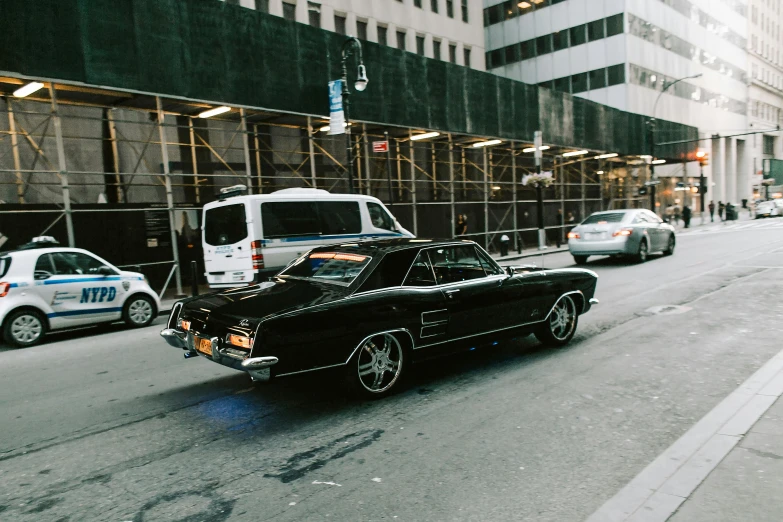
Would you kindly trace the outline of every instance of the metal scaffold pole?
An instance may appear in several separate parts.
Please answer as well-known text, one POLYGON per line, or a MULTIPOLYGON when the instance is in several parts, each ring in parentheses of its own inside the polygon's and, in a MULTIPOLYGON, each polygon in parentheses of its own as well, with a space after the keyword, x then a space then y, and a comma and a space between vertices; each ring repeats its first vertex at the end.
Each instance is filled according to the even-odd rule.
POLYGON ((243 148, 246 172, 246 179, 248 194, 253 194, 252 175, 249 141, 249 131, 247 123, 246 111, 240 107, 240 113, 243 136, 243 148))
POLYGON ((11 100, 10 97, 6 99, 8 110, 9 129, 11 137, 11 141, 12 153, 16 178, 18 201, 20 204, 25 203, 25 196, 24 183, 21 171, 21 165, 18 144, 18 138, 16 130, 15 119, 11 100))
POLYGON ((450 204, 450 215, 451 229, 452 231, 456 230, 455 200, 455 190, 454 167, 454 156, 453 141, 451 133, 448 134, 449 158, 449 182, 450 204))
POLYGON ((156 97, 157 117, 157 121, 160 139, 163 172, 164 176, 171 238, 172 250, 176 271, 175 279, 178 297, 183 295, 180 263, 175 225, 175 217, 171 179, 166 134, 164 126, 164 114, 160 97, 156 97))
POLYGON ((511 142, 510 146, 511 150, 512 168, 512 197, 513 211, 514 249, 519 252, 518 225, 517 181, 516 164, 515 143, 511 142))
POLYGON ((307 118, 308 146, 311 179, 311 183, 313 188, 317 188, 316 181, 316 165, 315 160, 314 141, 314 130, 312 126, 312 120, 309 115, 307 118))
POLYGON ((56 90, 53 83, 49 87, 56 142, 60 175, 68 241, 69 247, 75 247, 74 227, 73 226, 69 183, 64 146, 61 119, 59 115, 58 108, 56 90))
POLYGON ((486 147, 484 147, 483 154, 483 176, 484 206, 483 210, 484 214, 484 249, 488 251, 489 243, 489 223, 488 194, 489 190, 488 186, 489 168, 489 152, 486 147))
POLYGON ((413 234, 418 237, 417 209, 416 178, 414 146, 414 141, 410 139, 413 131, 409 130, 410 165, 411 165, 410 173, 411 185, 412 210, 413 222, 413 234))

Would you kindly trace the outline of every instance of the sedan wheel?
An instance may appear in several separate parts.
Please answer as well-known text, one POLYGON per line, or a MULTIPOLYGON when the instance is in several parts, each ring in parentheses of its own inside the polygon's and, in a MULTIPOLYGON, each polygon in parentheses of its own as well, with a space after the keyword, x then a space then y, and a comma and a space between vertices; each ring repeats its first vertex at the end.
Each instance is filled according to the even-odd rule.
POLYGON ((578 322, 578 314, 576 304, 570 295, 562 296, 551 312, 547 320, 541 324, 535 333, 536 337, 544 344, 555 346, 561 346, 566 344, 571 340, 575 333, 578 322))
POLYGON ((674 253, 675 245, 675 240, 674 235, 670 235, 669 240, 668 238, 667 249, 663 252, 665 253, 663 254, 668 256, 673 254, 674 253))
POLYGON ((4 330, 4 336, 7 343, 21 347, 27 347, 38 343, 42 338, 46 328, 44 321, 39 313, 31 310, 25 310, 15 313, 8 317, 4 330))
POLYGON ((639 249, 636 256, 636 260, 640 263, 644 263, 647 260, 649 252, 647 242, 643 240, 640 244, 639 249))
POLYGON ((366 395, 377 397, 388 395, 400 379, 402 373, 404 360, 404 351, 398 339, 393 334, 385 333, 376 335, 364 341, 357 355, 354 369, 355 373, 355 381, 358 386, 359 391, 366 395))

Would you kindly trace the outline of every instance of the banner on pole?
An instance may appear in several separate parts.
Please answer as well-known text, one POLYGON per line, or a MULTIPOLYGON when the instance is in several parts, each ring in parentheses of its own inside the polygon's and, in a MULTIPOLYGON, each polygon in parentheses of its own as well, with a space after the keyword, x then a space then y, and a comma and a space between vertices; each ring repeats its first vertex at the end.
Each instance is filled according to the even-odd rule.
POLYGON ((342 90, 342 80, 329 81, 330 116, 329 135, 341 134, 345 134, 345 120, 343 107, 342 90))
POLYGON ((388 141, 373 141, 372 144, 373 148, 373 152, 377 153, 384 152, 388 152, 389 148, 388 145, 388 141))

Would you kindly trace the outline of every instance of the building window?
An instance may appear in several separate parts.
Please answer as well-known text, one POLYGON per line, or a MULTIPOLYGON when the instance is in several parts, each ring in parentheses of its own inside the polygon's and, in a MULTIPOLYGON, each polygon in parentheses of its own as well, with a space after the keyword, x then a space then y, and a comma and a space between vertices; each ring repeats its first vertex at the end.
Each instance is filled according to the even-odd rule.
POLYGON ((469 48, 463 48, 463 58, 464 66, 469 67, 471 66, 471 49, 469 48))
POLYGON ((433 13, 438 13, 439 11, 439 0, 431 0, 431 9, 433 13))
POLYGON ((417 35, 416 38, 416 53, 422 56, 424 56, 425 52, 425 37, 423 36, 417 35))
POLYGON ((384 26, 378 26, 377 29, 378 43, 385 46, 388 45, 388 28, 384 26))
POLYGON ((258 11, 269 14, 269 0, 255 0, 255 9, 258 11))
POLYGON ((414 0, 414 2, 413 2, 415 7, 422 8, 422 0, 414 0))
POLYGON ((434 40, 433 43, 433 55, 434 59, 439 60, 441 60, 441 47, 442 43, 438 40, 434 40))
POLYGON ((321 26, 321 20, 320 5, 312 2, 308 2, 308 11, 309 25, 320 28, 321 26))
POLYGON ((366 21, 357 21, 357 37, 362 40, 367 40, 368 24, 366 21))
POLYGON ((447 16, 451 18, 454 18, 454 6, 453 4, 454 0, 446 0, 446 8, 447 16))
POLYGON ((606 71, 605 67, 600 69, 594 70, 589 72, 589 89, 591 90, 598 89, 606 87, 606 71))
POLYGON ((296 5, 289 3, 283 3, 283 18, 290 21, 296 21, 296 5))
POLYGON ((397 37, 397 45, 398 49, 405 50, 406 48, 406 33, 403 31, 397 31, 396 35, 397 37))
POLYGON ((553 35, 549 34, 536 38, 536 43, 537 55, 541 55, 553 52, 552 51, 552 36, 553 35))
POLYGON ((454 64, 456 64, 456 59, 457 49, 455 44, 450 44, 449 47, 449 61, 454 64))
POLYGON ((225 0, 226 3, 230 5, 234 5, 238 6, 239 4, 239 0, 225 0))
POLYGON ((608 86, 623 84, 625 81, 625 73, 624 64, 618 64, 607 68, 608 86))
POLYGON ((604 38, 605 34, 604 27, 604 20, 602 19, 588 23, 588 40, 592 42, 593 41, 598 40, 604 38))
POLYGON ((554 79, 554 89, 558 91, 567 93, 570 92, 570 77, 566 77, 562 78, 554 79))
POLYGON ((521 56, 522 60, 525 60, 533 58, 536 56, 536 44, 535 40, 528 40, 520 43, 521 51, 521 56))
POLYGON ((335 14, 334 17, 335 32, 342 35, 346 35, 346 17, 342 15, 335 14))
POLYGON ((489 68, 495 68, 503 66, 505 63, 504 54, 505 54, 503 49, 497 49, 487 53, 488 57, 487 63, 489 68))
POLYGON ((775 138, 773 136, 763 135, 763 154, 768 155, 774 155, 774 144, 775 138))
POLYGON ((568 31, 566 30, 553 33, 553 46, 555 51, 566 49, 569 45, 568 38, 568 31))
POLYGON ((462 14, 462 21, 466 23, 470 22, 469 21, 468 0, 462 0, 461 4, 462 8, 461 10, 462 14))
POLYGON ((584 24, 569 29, 570 37, 570 44, 572 47, 586 43, 586 25, 584 24))
POLYGON ((606 18, 606 36, 609 37, 620 34, 624 33, 624 26, 623 13, 619 13, 619 14, 606 18))
POLYGON ((573 94, 584 92, 588 90, 588 73, 579 73, 581 74, 576 74, 571 77, 571 83, 572 91, 573 94))
POLYGON ((520 46, 517 44, 509 46, 505 47, 505 63, 510 64, 515 63, 520 61, 520 46))

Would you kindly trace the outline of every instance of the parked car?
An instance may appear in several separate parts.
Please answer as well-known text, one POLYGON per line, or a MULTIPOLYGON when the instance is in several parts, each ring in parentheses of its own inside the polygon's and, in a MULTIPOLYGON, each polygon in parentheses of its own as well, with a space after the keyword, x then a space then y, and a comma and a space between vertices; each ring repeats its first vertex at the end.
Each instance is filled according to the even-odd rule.
POLYGON ((176 303, 161 336, 172 346, 186 350, 186 358, 199 355, 226 366, 249 373, 254 381, 330 368, 344 368, 360 393, 378 397, 392 391, 411 362, 435 355, 455 352, 499 339, 533 333, 543 342, 557 346, 567 344, 575 333, 579 316, 593 306, 597 274, 583 269, 546 270, 528 267, 502 269, 487 253, 472 241, 444 241, 405 239, 323 246, 303 255, 268 282, 188 299, 176 303))
POLYGON ((23 249, 0 253, 0 322, 5 342, 20 347, 31 346, 39 342, 48 331, 72 327, 123 320, 131 327, 146 327, 157 315, 160 305, 158 297, 148 284, 142 274, 120 270, 110 263, 86 250, 48 245, 57 244, 52 238, 42 238, 45 240, 32 242, 23 249))
POLYGON ((767 217, 783 216, 783 200, 779 199, 763 201, 756 204, 755 215, 756 219, 767 217))
POLYGON ((220 201, 205 204, 203 212, 203 248, 207 282, 211 288, 226 288, 246 285, 262 281, 278 272, 293 260, 315 247, 348 241, 370 240, 397 237, 414 237, 411 233, 404 229, 377 198, 362 195, 333 194, 321 189, 296 188, 279 190, 270 194, 242 195, 244 185, 223 189, 220 201))
POLYGON ((672 255, 676 244, 675 229, 649 210, 640 209, 606 211, 593 213, 567 235, 569 250, 577 264, 585 264, 589 256, 597 255, 622 256, 631 256, 639 262, 645 262, 651 253, 661 252, 665 255, 672 255))

